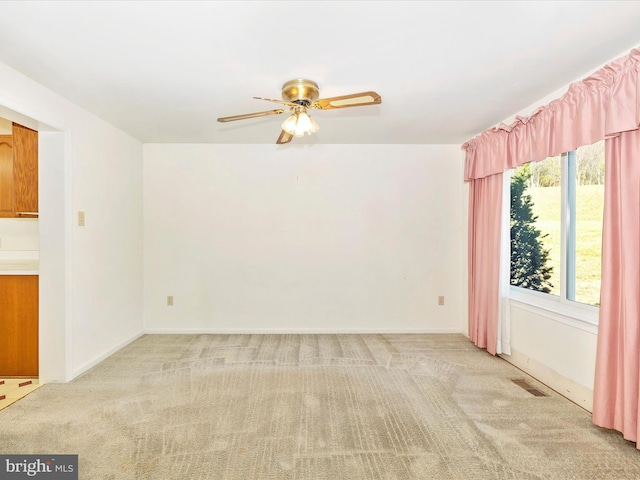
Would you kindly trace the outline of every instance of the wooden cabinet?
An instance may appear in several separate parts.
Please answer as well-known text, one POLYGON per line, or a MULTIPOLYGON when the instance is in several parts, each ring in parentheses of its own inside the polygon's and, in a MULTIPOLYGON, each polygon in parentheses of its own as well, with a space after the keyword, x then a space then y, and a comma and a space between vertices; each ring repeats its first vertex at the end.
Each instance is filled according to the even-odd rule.
POLYGON ((39 277, 35 275, 0 275, 0 377, 9 376, 38 376, 38 334, 39 277))
POLYGON ((13 123, 13 130, 14 175, 14 191, 15 211, 19 214, 22 212, 38 212, 38 133, 26 127, 13 123))
POLYGON ((38 208, 38 132, 13 122, 12 135, 0 135, 0 217, 37 216, 38 208))

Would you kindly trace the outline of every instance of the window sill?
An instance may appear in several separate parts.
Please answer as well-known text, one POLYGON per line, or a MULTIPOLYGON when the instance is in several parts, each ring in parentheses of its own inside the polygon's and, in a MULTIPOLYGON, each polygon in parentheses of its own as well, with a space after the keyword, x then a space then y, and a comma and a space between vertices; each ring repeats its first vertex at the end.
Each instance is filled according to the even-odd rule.
POLYGON ((524 310, 540 315, 570 326, 595 334, 597 334, 598 328, 599 307, 563 300, 559 297, 539 292, 531 291, 522 288, 510 286, 510 300, 513 305, 524 310))

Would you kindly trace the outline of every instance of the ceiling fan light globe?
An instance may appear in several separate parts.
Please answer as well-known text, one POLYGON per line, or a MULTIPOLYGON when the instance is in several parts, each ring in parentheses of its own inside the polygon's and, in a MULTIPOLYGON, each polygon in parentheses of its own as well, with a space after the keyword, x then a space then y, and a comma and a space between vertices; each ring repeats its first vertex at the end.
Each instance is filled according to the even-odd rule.
POLYGON ((283 122, 282 127, 283 130, 292 135, 296 135, 297 125, 298 121, 297 116, 298 115, 294 114, 290 116, 283 122))
POLYGON ((311 133, 312 125, 310 117, 304 112, 301 112, 298 116, 298 120, 296 128, 296 134, 299 134, 301 136, 305 134, 305 133, 309 134, 311 133))

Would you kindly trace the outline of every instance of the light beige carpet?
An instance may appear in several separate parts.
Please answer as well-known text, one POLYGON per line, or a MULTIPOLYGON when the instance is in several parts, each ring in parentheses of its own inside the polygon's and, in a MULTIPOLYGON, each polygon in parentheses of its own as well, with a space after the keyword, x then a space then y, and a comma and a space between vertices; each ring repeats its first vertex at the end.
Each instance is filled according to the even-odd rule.
POLYGON ((78 454, 81 479, 351 480, 364 479, 439 479, 563 479, 640 479, 640 452, 617 433, 593 426, 589 414, 503 361, 476 348, 462 335, 145 335, 70 384, 48 384, 0 412, 0 453, 78 454), (536 398, 511 380, 523 379, 550 396, 536 398))

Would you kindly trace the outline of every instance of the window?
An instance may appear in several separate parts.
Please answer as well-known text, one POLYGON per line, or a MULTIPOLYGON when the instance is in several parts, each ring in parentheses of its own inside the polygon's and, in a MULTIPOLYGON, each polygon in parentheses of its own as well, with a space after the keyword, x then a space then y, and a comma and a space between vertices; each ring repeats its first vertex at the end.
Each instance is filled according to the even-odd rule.
POLYGON ((599 306, 603 208, 604 202, 604 140, 539 162, 526 164, 512 171, 510 181, 511 200, 510 217, 511 249, 510 281, 511 285, 527 291, 541 292, 561 303, 571 302, 594 306, 599 306))

